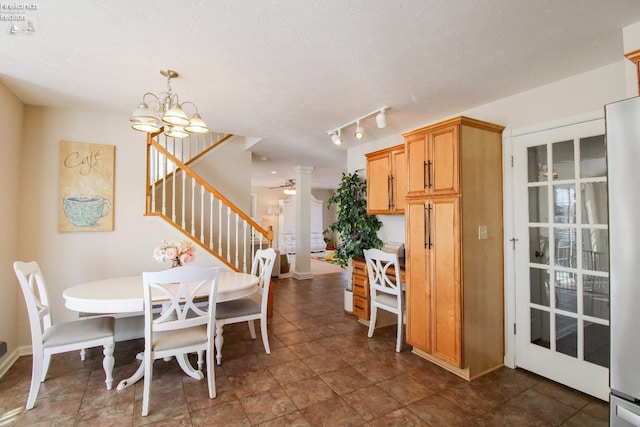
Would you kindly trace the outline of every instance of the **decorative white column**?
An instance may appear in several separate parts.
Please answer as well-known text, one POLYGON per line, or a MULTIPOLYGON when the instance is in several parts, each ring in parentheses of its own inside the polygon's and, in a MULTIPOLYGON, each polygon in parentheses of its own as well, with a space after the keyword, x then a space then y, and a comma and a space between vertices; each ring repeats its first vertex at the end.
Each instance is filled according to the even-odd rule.
POLYGON ((292 275, 293 278, 299 280, 312 279, 313 275, 310 268, 311 262, 310 242, 311 238, 311 174, 314 167, 306 166, 296 166, 294 169, 296 173, 296 245, 295 266, 292 275))

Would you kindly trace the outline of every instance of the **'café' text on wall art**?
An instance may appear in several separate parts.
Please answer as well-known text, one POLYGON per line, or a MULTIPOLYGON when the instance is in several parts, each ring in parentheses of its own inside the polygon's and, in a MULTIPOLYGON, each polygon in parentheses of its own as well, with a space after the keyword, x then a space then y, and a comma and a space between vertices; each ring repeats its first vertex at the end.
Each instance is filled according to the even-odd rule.
POLYGON ((60 141, 58 230, 62 232, 75 231, 113 231, 114 227, 113 213, 114 191, 115 146, 80 142, 60 141))

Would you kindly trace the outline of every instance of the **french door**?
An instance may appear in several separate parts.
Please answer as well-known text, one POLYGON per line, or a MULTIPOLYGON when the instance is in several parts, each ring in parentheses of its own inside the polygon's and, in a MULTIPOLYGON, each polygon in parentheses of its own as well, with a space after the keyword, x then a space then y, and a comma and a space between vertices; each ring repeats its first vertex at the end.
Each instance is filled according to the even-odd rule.
POLYGON ((609 259, 604 121, 600 119, 513 137, 514 232, 519 238, 515 247, 515 289, 516 309, 515 362, 518 366, 607 401, 609 389, 609 259))

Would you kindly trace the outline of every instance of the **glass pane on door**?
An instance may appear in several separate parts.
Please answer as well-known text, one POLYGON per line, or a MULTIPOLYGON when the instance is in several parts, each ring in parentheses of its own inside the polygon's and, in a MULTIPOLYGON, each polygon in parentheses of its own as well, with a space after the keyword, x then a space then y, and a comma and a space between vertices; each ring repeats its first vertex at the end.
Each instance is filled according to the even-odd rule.
POLYGON ((549 312, 536 309, 531 309, 531 343, 548 349, 550 348, 550 314, 549 312))
POLYGON ((530 344, 601 366, 608 366, 609 273, 608 258, 609 254, 608 231, 606 166, 604 135, 575 139, 527 147, 527 187, 529 247, 529 276, 530 344))
POLYGON ((610 339, 608 326, 585 321, 584 324, 584 360, 607 368, 609 368, 609 343, 610 339))
POLYGON ((529 232, 530 256, 530 262, 540 264, 549 264, 549 227, 530 227, 529 232))
POLYGON ((528 174, 528 182, 532 182, 547 181, 548 179, 547 149, 546 144, 534 147, 529 147, 527 150, 528 174))
POLYGON ((561 315, 556 315, 556 351, 573 357, 577 357, 578 341, 577 319, 561 315))
POLYGON ((553 156, 553 171, 552 175, 554 180, 566 180, 575 178, 575 161, 573 141, 556 142, 552 144, 553 156))
POLYGON ((604 134, 580 139, 580 175, 582 178, 597 177, 601 177, 606 176, 606 166, 605 141, 604 134))

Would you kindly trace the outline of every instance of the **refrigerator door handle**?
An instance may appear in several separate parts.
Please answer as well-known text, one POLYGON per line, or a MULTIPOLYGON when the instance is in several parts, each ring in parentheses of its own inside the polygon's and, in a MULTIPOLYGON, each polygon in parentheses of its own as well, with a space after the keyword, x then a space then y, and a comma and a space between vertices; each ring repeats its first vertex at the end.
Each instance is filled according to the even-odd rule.
POLYGON ((640 415, 637 414, 619 405, 616 405, 616 415, 623 420, 635 426, 640 426, 640 415))

